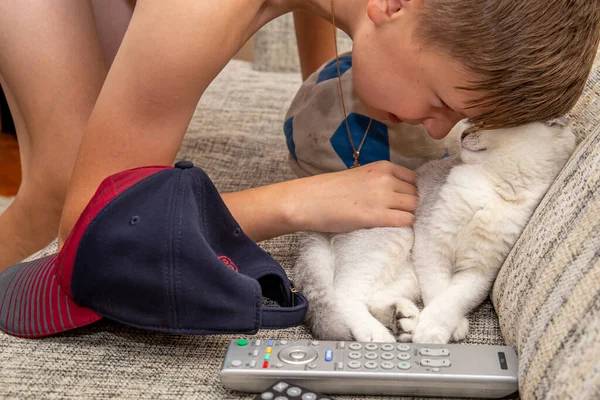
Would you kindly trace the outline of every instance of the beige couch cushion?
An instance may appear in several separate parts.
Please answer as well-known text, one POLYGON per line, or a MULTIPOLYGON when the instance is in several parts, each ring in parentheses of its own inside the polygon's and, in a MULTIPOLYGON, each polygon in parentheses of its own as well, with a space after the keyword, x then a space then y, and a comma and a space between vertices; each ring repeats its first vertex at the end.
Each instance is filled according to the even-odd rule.
POLYGON ((582 142, 543 200, 505 262, 495 283, 492 295, 506 343, 517 348, 519 355, 520 394, 523 399, 543 398, 562 399, 600 399, 600 98, 600 56, 589 80, 586 91, 572 113, 573 121, 577 136, 582 142))

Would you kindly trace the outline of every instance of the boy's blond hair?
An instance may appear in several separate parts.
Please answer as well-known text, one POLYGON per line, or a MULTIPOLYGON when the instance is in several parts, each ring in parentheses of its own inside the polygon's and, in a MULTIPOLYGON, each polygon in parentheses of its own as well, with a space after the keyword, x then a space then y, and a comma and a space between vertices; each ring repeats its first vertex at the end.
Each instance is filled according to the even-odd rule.
POLYGON ((471 121, 476 125, 490 129, 552 119, 568 113, 580 97, 591 69, 600 38, 600 0, 429 0, 425 1, 417 35, 425 46, 432 46, 457 60, 479 79, 470 83, 467 89, 481 91, 482 95, 469 106, 488 110, 471 121))

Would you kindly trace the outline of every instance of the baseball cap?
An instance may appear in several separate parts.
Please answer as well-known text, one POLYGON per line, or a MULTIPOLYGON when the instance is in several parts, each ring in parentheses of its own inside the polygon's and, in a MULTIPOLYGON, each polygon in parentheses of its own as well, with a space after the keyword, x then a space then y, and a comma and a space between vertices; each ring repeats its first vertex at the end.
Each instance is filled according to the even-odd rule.
POLYGON ((12 335, 32 338, 52 335, 88 325, 105 318, 139 328, 177 334, 254 334, 261 328, 285 328, 301 324, 304 320, 308 303, 302 294, 296 291, 282 267, 271 256, 245 235, 229 211, 208 175, 188 161, 180 161, 173 167, 158 166, 138 168, 120 172, 105 179, 81 215, 59 253, 32 261, 14 265, 0 274, 0 330, 12 335), (263 306, 263 296, 274 301, 280 306, 263 306))

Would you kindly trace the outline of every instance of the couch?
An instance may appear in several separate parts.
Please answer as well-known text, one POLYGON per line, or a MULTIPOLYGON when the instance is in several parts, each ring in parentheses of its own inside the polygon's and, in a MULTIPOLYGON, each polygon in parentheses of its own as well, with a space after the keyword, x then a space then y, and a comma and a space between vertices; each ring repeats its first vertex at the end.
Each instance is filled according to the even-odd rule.
MULTIPOLYGON (((520 396, 524 399, 600 399, 600 60, 599 56, 584 94, 572 113, 573 125, 580 145, 543 200, 503 265, 489 299, 470 314, 471 328, 465 344, 507 344, 518 351, 520 396)), ((0 333, 0 398, 80 398, 251 399, 253 395, 227 391, 221 386, 218 375, 228 341, 239 336, 176 336, 145 331, 102 320, 91 326, 54 337, 37 340, 18 339, 0 333)), ((301 82, 290 15, 273 21, 256 34, 254 63, 232 60, 206 91, 189 126, 177 158, 190 160, 207 171, 221 192, 235 191, 295 178, 288 164, 288 153, 282 127, 286 111, 301 82)), ((284 267, 293 280, 299 234, 291 234, 261 243, 284 267)), ((259 332, 257 338, 289 339, 310 338, 309 330, 302 326, 291 329, 259 332)), ((31 258, 57 251, 55 242, 31 258)), ((358 396, 334 396, 339 399, 366 398, 358 396)))

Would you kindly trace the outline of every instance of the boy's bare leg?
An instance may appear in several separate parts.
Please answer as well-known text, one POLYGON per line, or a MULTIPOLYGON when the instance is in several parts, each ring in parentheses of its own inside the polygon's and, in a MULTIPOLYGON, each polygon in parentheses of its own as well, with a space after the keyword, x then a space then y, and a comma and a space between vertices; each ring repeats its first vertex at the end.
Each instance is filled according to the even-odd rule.
POLYGON ((333 34, 333 26, 325 20, 319 17, 304 11, 294 11, 294 19, 301 69, 303 80, 305 80, 324 63, 335 56, 335 52, 333 34))
MULTIPOLYGON (((70 175, 86 124, 106 75, 105 62, 97 36, 91 1, 73 0, 5 0, 0 3, 0 77, 15 121, 19 143, 22 169, 22 183, 13 203, 0 217, 0 271, 30 255, 44 246, 56 236, 70 175)), ((106 7, 115 0, 103 2, 106 7)))

